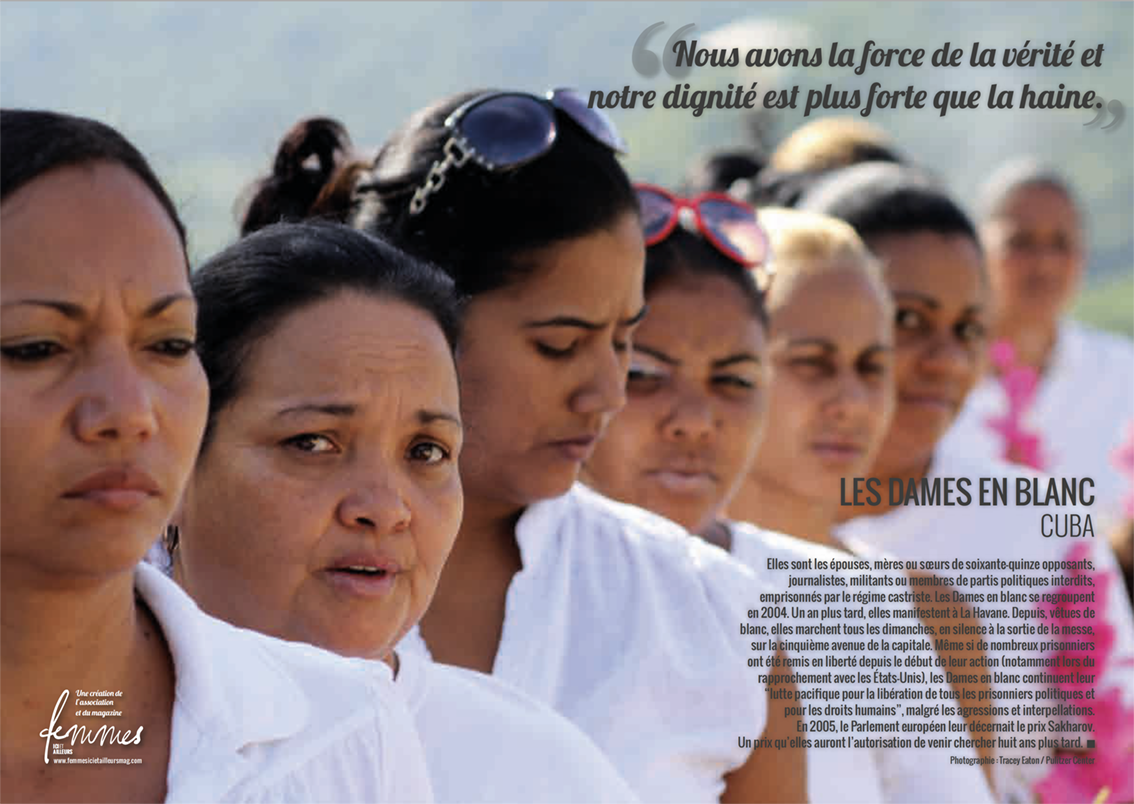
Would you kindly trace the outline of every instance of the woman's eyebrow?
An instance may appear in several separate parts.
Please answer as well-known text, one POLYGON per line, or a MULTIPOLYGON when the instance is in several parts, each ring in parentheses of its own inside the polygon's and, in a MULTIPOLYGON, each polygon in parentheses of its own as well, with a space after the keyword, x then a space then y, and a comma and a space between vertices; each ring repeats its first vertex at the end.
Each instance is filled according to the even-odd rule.
POLYGON ((632 351, 636 352, 640 352, 668 365, 675 366, 680 366, 682 362, 661 351, 643 344, 640 342, 635 342, 632 347, 632 351))
MULTIPOLYGON (((81 305, 61 300, 31 298, 10 302, 6 302, 0 307, 7 308, 22 306, 28 306, 45 307, 53 310, 72 320, 82 320, 87 317, 87 312, 81 305)), ((181 301, 191 302, 195 300, 191 294, 181 293, 173 293, 159 298, 150 304, 143 312, 143 318, 151 318, 159 315, 172 305, 181 301)))
MULTIPOLYGON (((557 316, 548 319, 526 322, 523 326, 527 328, 568 327, 574 327, 592 331, 598 331, 603 329, 607 326, 607 322, 595 322, 572 316, 557 316)), ((618 326, 623 327, 631 326, 640 322, 646 316, 647 308, 645 305, 633 316, 618 322, 618 326)))
POLYGON ((292 405, 282 409, 275 414, 276 418, 305 413, 318 413, 331 416, 346 417, 354 415, 357 411, 357 405, 340 403, 302 403, 296 405, 292 405))
POLYGON ((918 301, 931 309, 935 310, 939 309, 940 305, 938 301, 932 297, 921 293, 906 291, 894 291, 893 295, 895 299, 902 299, 918 301))
POLYGON ((712 362, 712 367, 715 369, 725 368, 739 363, 750 362, 760 365, 761 361, 757 355, 749 352, 741 352, 712 362))
POLYGON ((416 416, 420 424, 425 425, 440 421, 452 423, 459 430, 463 430, 463 426, 460 418, 452 414, 441 411, 422 409, 417 411, 416 416))
POLYGON ((816 338, 801 338, 789 340, 786 345, 788 348, 792 348, 804 346, 811 346, 820 347, 824 353, 831 353, 836 351, 835 345, 831 342, 822 338, 816 338))

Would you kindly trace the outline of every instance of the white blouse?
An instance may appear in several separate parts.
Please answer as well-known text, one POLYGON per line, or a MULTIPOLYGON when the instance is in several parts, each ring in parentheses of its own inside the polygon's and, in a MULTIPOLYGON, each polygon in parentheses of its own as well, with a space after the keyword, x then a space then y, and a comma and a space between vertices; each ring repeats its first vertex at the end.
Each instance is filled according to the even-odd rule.
MULTIPOLYGON (((809 800, 813 802, 990 802, 994 799, 977 765, 952 765, 951 756, 977 757, 973 748, 847 748, 810 748, 807 754, 809 800)), ((788 577, 835 574, 831 570, 807 569, 769 569, 770 561, 854 560, 844 553, 746 523, 730 522, 731 554, 753 569, 773 592, 789 592, 788 577)), ((849 724, 853 721, 886 723, 898 720, 902 705, 939 703, 923 697, 920 701, 850 700, 807 700, 804 706, 897 707, 895 716, 841 715, 833 718, 849 724)), ((804 649, 788 652, 791 657, 814 659, 827 656, 889 658, 891 666, 878 668, 880 673, 927 672, 924 668, 897 667, 894 662, 909 654, 893 651, 804 649)), ((796 682, 800 691, 826 690, 859 694, 868 686, 885 686, 917 689, 924 694, 929 683, 907 682, 898 685, 796 682)), ((959 733, 836 733, 831 735, 812 733, 809 738, 839 737, 900 738, 955 736, 959 733)), ((822 636, 786 635, 778 639, 798 642, 867 641, 872 637, 843 634, 822 636)), ((796 669, 797 678, 804 674, 873 674, 875 669, 828 670, 807 668, 796 669)), ((902 592, 909 587, 891 586, 859 589, 839 588, 841 592, 867 591, 902 592)), ((794 587, 791 592, 834 591, 834 587, 794 587)), ((820 603, 783 604, 787 608, 823 609, 820 603)), ((911 608, 909 603, 873 603, 891 610, 911 608)), ((963 723, 959 715, 933 717, 935 722, 963 723)), ((821 621, 784 619, 783 625, 815 625, 821 621)), ((915 624, 916 620, 891 618, 890 623, 915 624)), ((846 625, 863 626, 867 620, 845 620, 846 625)), ((932 651, 911 651, 930 658, 932 651)), ((808 722, 831 718, 808 716, 808 722)), ((844 622, 827 620, 826 626, 844 622)), ((865 607, 853 602, 852 607, 865 607)))
POLYGON ((534 804, 558 802, 636 802, 636 797, 608 760, 586 735, 557 712, 493 677, 464 668, 437 663, 409 651, 400 654, 396 685, 405 697, 420 733, 436 801, 473 804, 528 802, 534 804))
POLYGON ((388 666, 359 659, 345 659, 311 646, 286 642, 232 626, 203 613, 178 585, 144 561, 135 569, 135 588, 157 619, 170 650, 176 676, 166 802, 429 802, 432 798, 424 756, 413 721, 394 686, 388 666))
MULTIPOLYGON (((1095 482, 1096 501, 1090 509, 1102 530, 1109 529, 1120 514, 1121 498, 1131 490, 1131 481, 1112 465, 1110 455, 1123 439, 1126 426, 1134 420, 1134 342, 1116 334, 1091 328, 1070 319, 1060 323, 1049 367, 1040 381, 1032 408, 1025 416, 1025 422, 1041 435, 1046 461, 1044 472, 1057 477, 1091 477, 1095 482)), ((1001 440, 985 421, 1006 411, 1007 399, 996 377, 986 377, 969 395, 958 418, 939 446, 940 451, 980 456, 998 460, 1002 458, 1001 440)))
MULTIPOLYGON (((1041 507, 1007 505, 979 506, 979 478, 1008 478, 1009 503, 1013 503, 1016 478, 1046 477, 1005 463, 964 457, 939 451, 934 458, 927 479, 931 484, 935 478, 970 478, 971 505, 907 505, 878 516, 862 515, 837 526, 836 534, 854 553, 869 556, 889 555, 905 560, 924 561, 1027 560, 1043 562, 1065 560, 1071 548, 1087 542, 1095 570, 1110 578, 1106 597, 1093 604, 1116 630, 1112 669, 1095 686, 1099 692, 1112 686, 1120 689, 1128 702, 1134 699, 1134 673, 1128 667, 1117 667, 1124 660, 1134 659, 1134 620, 1114 557, 1105 538, 1044 537, 1041 532, 1042 516, 1076 512, 1082 517, 1085 509, 1055 506, 1041 507)), ((937 575, 996 576, 1001 586, 970 586, 964 593, 1009 592, 1016 594, 1053 592, 1052 586, 1003 586, 1003 581, 1018 575, 1046 579, 1058 572, 1046 570, 979 569, 935 570, 937 575)), ((1019 800, 1029 800, 1032 785, 1048 773, 1052 766, 1046 764, 1016 765, 994 765, 999 787, 1019 800)), ((1081 640, 1085 637, 1040 635, 997 636, 997 641, 1081 640)), ((1062 703, 1057 699, 1033 700, 997 699, 996 706, 1030 705, 1053 706, 1062 703)), ((989 657, 1043 657, 1044 651, 1012 650, 990 651, 989 657)), ((1022 676, 1045 672, 1043 667, 1002 667, 997 672, 1022 676)), ((974 604, 983 608, 1034 607, 1030 603, 974 604)), ((1050 719, 1045 715, 1018 715, 1009 719, 1026 723, 1050 719)), ((1022 749, 1016 753, 1036 757, 1051 753, 1050 749, 1022 749)), ((994 691, 1020 689, 1028 684, 992 684, 994 691)), ((1045 733, 1033 733, 1028 737, 1044 737, 1045 733)), ((1032 684, 1033 694, 1041 685, 1032 684)), ((1064 702, 1081 706, 1081 701, 1064 702)))
MULTIPOLYGON (((754 575, 725 552, 691 537, 676 524, 643 510, 609 500, 578 483, 564 496, 530 505, 517 523, 516 536, 524 566, 508 587, 503 628, 492 674, 556 709, 583 730, 607 755, 643 802, 717 802, 724 788, 723 776, 746 762, 753 749, 740 747, 741 738, 759 739, 767 717, 766 689, 747 666, 748 641, 739 634, 748 608, 758 605, 759 589, 754 575)), ((429 651, 415 628, 399 645, 399 650, 429 651)))

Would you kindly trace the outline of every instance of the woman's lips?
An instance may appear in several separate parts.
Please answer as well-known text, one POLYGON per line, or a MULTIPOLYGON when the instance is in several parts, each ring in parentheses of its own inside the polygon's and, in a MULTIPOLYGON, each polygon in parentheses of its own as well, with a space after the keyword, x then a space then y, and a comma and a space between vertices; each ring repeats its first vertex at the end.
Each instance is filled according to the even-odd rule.
POLYGON ((87 502, 118 511, 129 511, 160 495, 160 490, 155 480, 148 474, 134 466, 118 466, 107 468, 93 473, 61 495, 65 499, 87 502))
POLYGON ((866 450, 863 445, 854 442, 834 441, 819 441, 811 444, 811 451, 827 462, 847 463, 860 460, 866 450))
POLYGON ((648 472, 649 476, 657 483, 671 493, 682 494, 702 494, 713 490, 716 485, 716 478, 710 471, 701 470, 661 469, 648 472))
POLYGON ((401 572, 401 568, 397 561, 381 557, 359 556, 350 556, 336 561, 324 571, 329 583, 338 590, 354 595, 365 597, 381 597, 387 595, 392 591, 401 572))
POLYGON ((586 461, 592 453, 598 438, 593 435, 551 442, 551 446, 564 458, 569 461, 581 463, 586 461))
POLYGON ((898 400, 901 405, 934 412, 949 413, 953 412, 956 407, 951 397, 943 394, 910 392, 912 393, 901 393, 898 400))

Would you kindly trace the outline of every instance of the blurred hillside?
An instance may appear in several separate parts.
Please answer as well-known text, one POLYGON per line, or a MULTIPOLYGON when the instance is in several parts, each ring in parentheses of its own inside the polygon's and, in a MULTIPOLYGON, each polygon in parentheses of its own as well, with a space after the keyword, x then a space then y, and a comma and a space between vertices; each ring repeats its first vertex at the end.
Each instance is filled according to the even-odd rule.
MULTIPOLYGON (((342 118, 360 147, 373 147, 415 108, 443 94, 478 86, 516 86, 534 90, 569 84, 587 90, 630 87, 666 92, 677 82, 663 73, 649 80, 636 75, 629 60, 633 43, 647 24, 668 22, 649 44, 656 53, 678 26, 697 23, 686 39, 713 40, 712 30, 750 19, 738 42, 742 49, 771 46, 856 47, 873 38, 879 47, 925 47, 928 55, 946 41, 965 49, 964 67, 950 68, 869 69, 862 77, 845 68, 751 70, 701 67, 684 80, 697 90, 758 81, 760 90, 800 86, 801 100, 809 88, 862 89, 879 80, 886 89, 977 89, 1000 88, 1092 89, 1106 99, 1119 99, 1134 116, 1134 7, 1129 3, 827 3, 813 2, 533 3, 499 2, 269 3, 29 2, 6 0, 0 6, 0 104, 45 107, 98 117, 118 126, 143 148, 175 191, 190 226, 194 258, 207 255, 235 237, 233 207, 242 189, 268 166, 280 136, 299 117, 320 113, 342 118), (986 48, 1076 42, 1075 67, 969 68, 968 50, 975 37, 986 48), (1105 45, 1102 70, 1079 67, 1078 53, 1101 42, 1105 45)), ((910 155, 943 173, 963 202, 972 199, 979 182, 1001 159, 1024 152, 1050 160, 1072 176, 1088 206, 1091 246, 1089 286, 1078 312, 1092 320, 1134 335, 1134 119, 1109 132, 1083 126, 1093 116, 1083 111, 990 110, 951 110, 943 119, 934 109, 873 112, 868 119, 894 133, 910 155)), ((701 116, 660 107, 613 112, 633 150, 626 164, 635 177, 676 184, 691 158, 709 148, 743 144, 750 121, 742 110, 708 110, 701 116)), ((804 122, 802 107, 765 120, 774 140, 804 122)))

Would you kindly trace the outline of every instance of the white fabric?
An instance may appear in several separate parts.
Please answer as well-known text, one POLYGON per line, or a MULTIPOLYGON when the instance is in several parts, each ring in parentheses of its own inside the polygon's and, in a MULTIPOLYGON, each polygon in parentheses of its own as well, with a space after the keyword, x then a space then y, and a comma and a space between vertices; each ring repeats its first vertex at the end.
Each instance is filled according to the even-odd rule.
MULTIPOLYGON (((646 802, 717 802, 724 788, 723 776, 747 761, 752 749, 738 747, 738 737, 759 738, 767 717, 766 690, 746 664, 748 643, 738 629, 759 596, 755 575, 722 551, 690 536, 676 524, 641 509, 611 501, 578 484, 564 496, 529 506, 515 527, 523 564, 507 592, 505 620, 492 674, 556 709, 579 727, 604 751, 637 795, 646 802)), ((429 652, 415 628, 398 649, 429 652)))
MULTIPOLYGON (((1041 380, 1032 406, 1023 421, 1041 435, 1046 462, 1044 472, 1057 477, 1090 477, 1095 481, 1096 501, 1089 509, 1103 530, 1111 526, 1120 514, 1121 499, 1130 489, 1130 481, 1111 464, 1110 454, 1121 441, 1128 423, 1134 420, 1134 341, 1069 320, 1061 322, 1049 366, 1041 380)), ((1008 401, 995 376, 983 379, 967 398, 959 417, 940 444, 939 451, 1002 459, 1002 445, 999 436, 986 425, 987 419, 1005 414, 1008 401)))
POLYGON ((433 662, 422 656, 404 651, 400 656, 396 685, 405 697, 421 737, 436 802, 476 804, 526 802, 550 804, 554 802, 635 802, 636 797, 608 760, 586 735, 555 711, 493 677, 463 668, 433 662))
MULTIPOLYGON (((890 555, 904 560, 923 561, 1017 560, 1050 561, 1066 560, 1069 550, 1086 541, 1095 569, 1110 578, 1107 597, 1093 605, 1115 629, 1114 665, 1134 657, 1134 622, 1114 556, 1104 536, 1076 539, 1041 536, 1041 516, 1073 512, 1085 515, 1086 509, 1054 506, 979 506, 979 478, 1008 478, 1009 504, 1014 502, 1016 478, 1047 477, 1003 463, 938 452, 934 458, 927 479, 969 477, 972 505, 903 506, 879 516, 862 515, 837 527, 836 534, 856 555, 890 555)), ((994 766, 1002 792, 1011 790, 1018 800, 1053 767, 1048 765, 999 765, 994 766)), ((1134 672, 1128 665, 1115 668, 1097 681, 1096 690, 1100 693, 1113 685, 1121 689, 1127 701, 1134 699, 1134 672)), ((978 577, 993 575, 1000 581, 1019 574, 1040 578, 1071 573, 1039 570, 948 570, 936 570, 938 575, 978 577)), ((1014 594, 1053 591, 1049 586, 1015 586, 970 586, 969 593, 1010 591, 1014 594)), ((1088 701, 1002 699, 992 702, 999 706, 1036 704, 1040 706, 1089 705, 1088 701)), ((1036 635, 995 636, 996 641, 1091 640, 1086 636, 1036 635)), ((1045 654, 1035 650, 988 650, 989 657, 1024 656, 1039 658, 1045 654)), ((1039 756, 1051 753, 1051 749, 997 749, 998 753, 1039 756)), ((1021 676, 1053 670, 1001 666, 997 671, 1021 676)), ((1034 608, 1032 602, 995 604, 974 604, 983 608, 1034 608)), ((1031 688, 1035 693, 1040 684, 993 684, 993 690, 1031 688)), ((1049 720, 1045 715, 1018 715, 1006 719, 1028 723, 1049 720)), ((1029 737, 1057 736, 1044 733, 1032 733, 1029 737)), ((1050 718, 1059 721, 1077 719, 1063 716, 1050 718)))
MULTIPOLYGON (((807 754, 809 799, 813 802, 974 802, 994 800, 983 775, 976 765, 952 765, 951 756, 976 757, 972 748, 849 748, 810 748, 807 754)), ((789 576, 832 575, 832 570, 807 569, 769 570, 771 558, 782 562, 851 560, 845 553, 745 523, 731 522, 732 554, 754 570, 773 592, 788 592, 789 576)), ((788 655, 813 662, 820 657, 868 656, 876 660, 888 657, 892 666, 878 668, 880 673, 926 672, 925 668, 905 668, 894 665, 905 655, 892 650, 818 650, 792 650, 788 655)), ((815 699, 803 702, 804 706, 891 706, 900 707, 925 703, 933 705, 933 700, 908 701, 862 699, 848 701, 815 699)), ((865 642, 873 637, 842 633, 834 635, 786 635, 779 640, 830 642, 839 641, 865 642)), ((856 694, 873 684, 833 684, 796 682, 799 691, 823 690, 856 694)), ((828 737, 915 738, 917 733, 837 733, 830 735, 812 732, 810 739, 828 737)), ((873 674, 874 669, 813 669, 809 667, 796 669, 798 674, 873 674)), ((833 717, 848 724, 854 721, 891 722, 900 718, 854 714, 833 717)), ((905 586, 839 588, 840 592, 871 591, 886 593, 905 591, 905 586)), ((828 625, 881 625, 878 620, 849 619, 822 623, 828 625)), ((831 592, 836 588, 795 586, 789 590, 794 593, 831 592)), ((871 603, 892 610, 911 608, 907 603, 871 603)), ((904 682, 899 686, 926 691, 929 683, 904 682)), ((820 620, 784 620, 785 625, 816 625, 820 620)), ((935 717, 934 722, 962 723, 961 716, 935 717)), ((958 732, 933 733, 925 737, 956 737, 958 732)), ((818 603, 799 603, 796 608, 824 608, 818 603)), ((890 623, 915 624, 916 620, 894 618, 890 623)), ((924 657, 932 657, 932 651, 913 651, 924 657)), ((822 716, 806 718, 810 721, 830 719, 822 716)), ((856 602, 844 607, 864 607, 856 602)), ((784 603, 790 612, 793 604, 784 603)))
POLYGON ((346 659, 307 645, 286 642, 233 626, 204 614, 180 588, 157 569, 143 562, 135 570, 135 588, 159 622, 172 656, 176 678, 166 802, 432 802, 424 754, 408 710, 394 687, 388 666, 359 659, 346 659))

